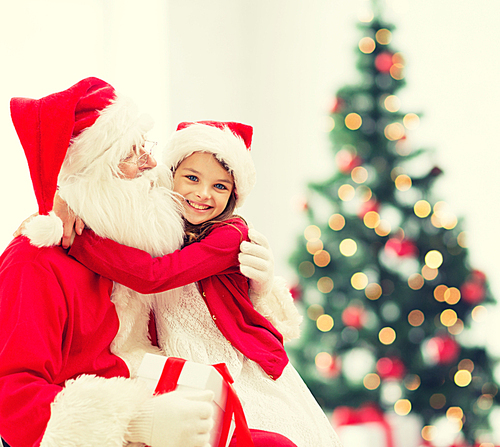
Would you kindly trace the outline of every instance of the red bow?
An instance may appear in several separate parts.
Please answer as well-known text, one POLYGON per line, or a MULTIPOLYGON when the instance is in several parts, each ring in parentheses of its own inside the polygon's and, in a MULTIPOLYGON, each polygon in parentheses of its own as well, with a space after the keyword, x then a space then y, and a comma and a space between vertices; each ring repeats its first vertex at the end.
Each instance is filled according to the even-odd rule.
POLYGON ((372 405, 364 405, 357 409, 345 406, 338 407, 334 410, 333 415, 334 423, 338 426, 362 424, 372 422, 376 422, 381 424, 386 435, 387 447, 394 447, 394 443, 392 435, 392 429, 389 423, 385 420, 383 412, 378 408, 372 405))
MULTIPOLYGON (((219 372, 228 386, 228 392, 226 405, 222 427, 221 436, 217 447, 225 447, 230 427, 233 413, 235 420, 235 433, 237 442, 236 447, 254 447, 254 446, 246 420, 241 403, 232 385, 234 381, 231 376, 225 363, 211 365, 219 372)), ((174 357, 168 357, 157 385, 155 392, 161 394, 176 390, 178 380, 186 360, 174 357)))

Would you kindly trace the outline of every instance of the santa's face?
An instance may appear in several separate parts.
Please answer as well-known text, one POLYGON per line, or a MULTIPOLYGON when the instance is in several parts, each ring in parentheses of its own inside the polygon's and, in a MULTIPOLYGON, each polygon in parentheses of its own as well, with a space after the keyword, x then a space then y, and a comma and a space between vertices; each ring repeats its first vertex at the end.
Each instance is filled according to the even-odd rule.
POLYGON ((191 224, 196 225, 206 222, 219 216, 225 209, 234 186, 233 177, 211 153, 201 152, 196 152, 182 160, 176 170, 174 176, 174 191, 180 194, 184 198, 183 205, 183 214, 185 219, 191 224))
POLYGON ((120 177, 126 179, 134 179, 140 175, 144 171, 156 167, 157 163, 151 153, 146 152, 145 147, 140 147, 140 149, 138 150, 133 149, 128 156, 119 163, 120 177))

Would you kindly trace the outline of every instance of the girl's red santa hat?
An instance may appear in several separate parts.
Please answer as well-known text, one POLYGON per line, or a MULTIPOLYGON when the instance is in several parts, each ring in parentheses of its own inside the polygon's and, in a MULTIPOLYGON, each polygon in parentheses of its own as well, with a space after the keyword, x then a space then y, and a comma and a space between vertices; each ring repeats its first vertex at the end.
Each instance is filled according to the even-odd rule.
POLYGON ((233 176, 235 182, 236 202, 237 207, 241 206, 255 184, 256 178, 255 168, 250 153, 253 131, 252 127, 245 124, 234 122, 208 121, 198 121, 194 122, 181 122, 166 146, 163 160, 166 165, 174 170, 187 157, 196 152, 210 152, 226 167, 233 176))
POLYGON ((69 177, 86 170, 90 165, 99 160, 103 161, 103 155, 108 164, 115 164, 128 155, 132 146, 141 140, 145 132, 153 126, 150 118, 138 115, 137 109, 129 99, 119 95, 111 85, 101 79, 90 77, 80 81, 66 90, 39 99, 23 98, 12 98, 10 103, 12 120, 26 156, 40 214, 47 214, 51 211, 60 173, 60 182, 66 181, 69 177))

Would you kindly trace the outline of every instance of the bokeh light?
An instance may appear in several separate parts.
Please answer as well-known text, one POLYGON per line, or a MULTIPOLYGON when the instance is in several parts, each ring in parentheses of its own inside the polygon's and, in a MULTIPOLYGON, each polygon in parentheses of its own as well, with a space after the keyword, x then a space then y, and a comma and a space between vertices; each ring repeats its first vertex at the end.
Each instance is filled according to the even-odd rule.
POLYGON ((455 373, 454 377, 454 381, 456 385, 460 387, 464 387, 468 386, 471 382, 472 380, 472 376, 470 372, 466 370, 460 370, 455 373))
POLYGON ((365 291, 365 295, 368 299, 373 300, 377 300, 382 294, 382 287, 377 283, 371 283, 366 286, 365 291))
POLYGON ((420 123, 420 119, 419 116, 414 113, 409 113, 405 115, 403 119, 403 123, 406 128, 410 130, 414 130, 418 128, 420 123))
POLYGON ((379 30, 378 30, 375 35, 376 40, 379 44, 383 45, 387 45, 391 42, 392 38, 392 34, 390 30, 384 28, 379 30))
POLYGON ((408 321, 412 326, 417 327, 421 325, 422 325, 425 320, 425 317, 423 312, 417 309, 411 311, 408 315, 408 321))
POLYGON ((323 314, 317 318, 316 323, 318 329, 323 332, 327 332, 331 330, 332 329, 334 325, 334 321, 332 317, 331 316, 327 314, 323 314))
POLYGON ((362 119, 360 115, 354 112, 348 114, 345 118, 345 123, 346 127, 350 130, 356 130, 360 128, 362 124, 362 119))
POLYGON ((313 240, 318 239, 321 237, 321 231, 319 227, 315 225, 309 225, 304 231, 304 235, 305 239, 309 241, 313 240))
POLYGON ((387 345, 391 344, 395 341, 396 337, 396 333, 394 329, 390 327, 383 327, 379 332, 379 339, 382 344, 387 345))
POLYGON ((334 286, 334 284, 333 280, 329 277, 325 276, 325 277, 320 278, 317 283, 317 287, 320 292, 325 294, 329 293, 333 290, 334 286))
POLYGON ((429 403, 432 408, 437 410, 442 408, 445 406, 446 402, 446 397, 444 394, 440 393, 435 393, 429 398, 429 403))
POLYGON ((339 187, 338 194, 339 198, 343 201, 348 201, 352 200, 355 196, 355 190, 353 186, 349 184, 344 184, 339 187))
POLYGON ((401 123, 397 122, 396 123, 392 123, 386 126, 384 130, 384 134, 387 139, 391 141, 399 140, 405 136, 405 129, 404 127, 401 123))
POLYGON ((405 416, 410 413, 412 407, 411 402, 407 399, 399 399, 394 405, 394 412, 399 415, 401 416, 405 416))
POLYGON ((448 288, 446 285, 441 284, 441 285, 436 286, 433 293, 435 299, 439 302, 444 302, 445 300, 444 294, 448 288))
POLYGON ((409 176, 405 174, 400 174, 395 180, 395 185, 398 190, 402 191, 406 191, 410 189, 412 185, 412 181, 410 177, 409 176))
POLYGON ((363 37, 359 42, 358 46, 361 52, 365 54, 369 54, 373 52, 375 50, 376 44, 374 40, 372 38, 368 37, 363 37))
POLYGON ((378 388, 380 386, 381 380, 378 374, 372 373, 368 373, 363 379, 363 385, 369 390, 374 390, 378 388))
POLYGON ((474 308, 471 313, 471 315, 472 319, 476 322, 482 322, 486 320, 488 312, 486 308, 486 307, 480 305, 475 307, 474 308))
POLYGON ((323 242, 319 239, 315 239, 307 242, 306 247, 307 251, 311 254, 313 255, 324 248, 324 246, 323 242))
POLYGON ((408 279, 408 286, 413 290, 418 290, 422 288, 424 284, 424 279, 420 274, 416 273, 413 273, 408 279))
POLYGON ((360 184, 360 183, 364 183, 368 178, 368 172, 365 167, 359 166, 354 168, 351 172, 351 177, 354 182, 360 184))
POLYGON ((380 215, 375 211, 369 211, 364 215, 363 220, 364 223, 366 227, 373 229, 377 227, 379 225, 380 221, 380 215))
POLYGON ((340 214, 333 214, 329 219, 328 223, 330 228, 335 231, 340 231, 345 225, 345 218, 340 214))
POLYGON ((391 232, 391 225, 388 220, 382 219, 381 219, 378 226, 375 228, 375 232, 378 236, 383 237, 388 236, 391 232))
POLYGON ((431 212, 431 205, 425 200, 420 200, 414 204, 414 212, 416 216, 420 218, 424 218, 428 216, 431 212))
POLYGON ((445 291, 444 296, 444 301, 449 304, 452 305, 456 304, 460 301, 461 297, 461 294, 459 289, 454 287, 450 287, 445 291))
POLYGON ((362 272, 358 272, 354 274, 353 274, 351 278, 351 284, 353 288, 357 290, 361 290, 365 288, 368 284, 368 279, 367 275, 362 272))
POLYGON ((311 304, 307 309, 307 315, 311 320, 316 321, 319 317, 320 316, 324 314, 324 308, 319 304, 311 304))
POLYGON ((439 272, 438 269, 430 268, 429 266, 425 265, 422 268, 422 275, 424 278, 424 279, 429 281, 434 280, 437 276, 439 272))
POLYGON ((439 316, 441 322, 445 327, 449 327, 454 325, 458 319, 457 315, 455 311, 451 309, 446 309, 441 312, 440 317, 439 316))
POLYGON ((406 388, 410 391, 414 391, 418 389, 420 387, 421 381, 420 377, 418 375, 414 374, 409 374, 404 378, 403 383, 406 388))
POLYGON ((427 425, 422 428, 421 433, 422 438, 426 441, 433 441, 435 437, 436 433, 436 427, 432 425, 427 425))
POLYGON ((315 271, 315 267, 312 263, 308 261, 301 262, 298 268, 300 274, 305 278, 309 278, 313 275, 315 271))
POLYGON ((314 263, 319 267, 325 267, 329 264, 331 260, 331 256, 328 252, 324 250, 320 250, 314 254, 313 259, 314 263))
POLYGON ((393 95, 388 95, 384 100, 384 106, 388 111, 393 113, 397 112, 400 108, 401 106, 401 102, 399 98, 397 96, 393 95))
POLYGON ((357 244, 353 239, 347 238, 342 241, 339 246, 340 253, 344 256, 349 257, 353 256, 356 253, 357 249, 357 244))
POLYGON ((433 268, 438 268, 442 265, 443 259, 442 253, 437 250, 430 250, 425 256, 425 263, 428 267, 433 268))

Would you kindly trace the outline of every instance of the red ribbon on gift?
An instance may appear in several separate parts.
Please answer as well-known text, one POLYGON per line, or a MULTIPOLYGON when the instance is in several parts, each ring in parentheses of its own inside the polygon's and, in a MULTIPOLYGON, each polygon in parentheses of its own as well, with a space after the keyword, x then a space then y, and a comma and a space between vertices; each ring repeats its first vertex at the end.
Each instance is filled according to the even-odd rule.
MULTIPOLYGON (((226 406, 222 426, 221 436, 217 447, 225 447, 233 415, 234 413, 236 442, 237 447, 255 447, 253 443, 243 410, 241 403, 232 385, 233 380, 225 363, 220 364, 212 365, 221 375, 228 386, 228 390, 226 406)), ((161 394, 176 390, 178 380, 186 360, 174 357, 168 357, 157 385, 155 392, 161 394)))
POLYGON ((392 429, 389 423, 385 419, 384 414, 381 409, 371 404, 361 406, 357 409, 345 406, 341 406, 336 408, 333 413, 332 418, 336 426, 364 424, 371 422, 375 422, 380 424, 384 430, 386 438, 387 447, 394 447, 394 442, 392 434, 392 429))

